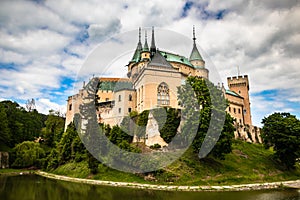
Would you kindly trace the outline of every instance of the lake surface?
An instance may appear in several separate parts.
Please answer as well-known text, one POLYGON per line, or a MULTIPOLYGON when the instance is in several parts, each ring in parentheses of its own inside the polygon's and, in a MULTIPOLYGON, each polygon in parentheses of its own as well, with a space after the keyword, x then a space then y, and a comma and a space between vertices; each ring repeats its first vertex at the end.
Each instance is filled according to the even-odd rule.
POLYGON ((91 185, 79 183, 74 183, 50 179, 34 175, 24 175, 20 176, 0 176, 0 199, 3 200, 86 200, 126 200, 128 199, 133 200, 137 199, 146 200, 161 200, 165 199, 184 200, 197 200, 201 199, 206 200, 264 200, 300 200, 300 191, 296 190, 247 191, 241 192, 180 192, 162 191, 146 190, 123 188, 91 185))

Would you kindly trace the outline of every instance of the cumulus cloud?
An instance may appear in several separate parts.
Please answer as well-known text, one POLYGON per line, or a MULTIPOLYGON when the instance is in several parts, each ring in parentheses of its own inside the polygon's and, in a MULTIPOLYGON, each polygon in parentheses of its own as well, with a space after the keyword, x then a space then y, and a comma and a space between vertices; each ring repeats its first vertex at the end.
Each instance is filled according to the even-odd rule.
POLYGON ((33 54, 36 56, 44 55, 48 55, 54 53, 58 50, 66 46, 71 39, 67 37, 52 31, 46 30, 32 30, 27 32, 18 33, 18 35, 14 35, 0 32, 0 46, 4 49, 24 54, 33 54))
POLYGON ((90 40, 97 41, 101 41, 105 39, 107 39, 113 35, 119 32, 121 28, 121 24, 119 19, 115 19, 106 24, 91 24, 88 29, 89 36, 90 40))
POLYGON ((40 112, 42 113, 46 113, 48 114, 50 109, 51 110, 58 111, 63 114, 64 113, 66 113, 66 107, 65 105, 61 105, 51 101, 50 99, 42 98, 35 100, 36 109, 40 112))

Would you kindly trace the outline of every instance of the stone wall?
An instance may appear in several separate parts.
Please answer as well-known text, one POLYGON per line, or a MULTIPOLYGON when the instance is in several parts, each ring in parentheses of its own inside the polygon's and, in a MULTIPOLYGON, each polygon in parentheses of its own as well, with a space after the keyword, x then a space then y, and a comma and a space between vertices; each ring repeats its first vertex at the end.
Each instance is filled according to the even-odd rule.
POLYGON ((9 153, 7 152, 0 152, 0 168, 3 168, 1 169, 5 168, 9 168, 9 153))

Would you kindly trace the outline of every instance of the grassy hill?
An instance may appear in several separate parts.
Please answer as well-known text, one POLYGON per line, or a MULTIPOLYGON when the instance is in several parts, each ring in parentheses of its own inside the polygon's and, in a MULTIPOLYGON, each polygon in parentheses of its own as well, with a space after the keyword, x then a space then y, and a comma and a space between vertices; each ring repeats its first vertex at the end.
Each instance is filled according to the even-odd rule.
POLYGON ((300 164, 298 163, 295 170, 289 171, 283 167, 278 161, 273 158, 273 151, 264 149, 263 145, 255 144, 251 144, 239 141, 234 141, 233 148, 233 152, 227 155, 225 160, 220 160, 210 157, 200 160, 198 158, 190 149, 180 158, 171 165, 154 173, 144 174, 130 174, 111 169, 101 164, 99 166, 99 172, 95 175, 91 175, 86 162, 77 163, 73 162, 62 166, 51 172, 58 174, 81 178, 89 178, 101 180, 132 182, 160 184, 183 185, 225 185, 260 182, 269 182, 285 180, 292 180, 299 179, 300 175, 300 164))

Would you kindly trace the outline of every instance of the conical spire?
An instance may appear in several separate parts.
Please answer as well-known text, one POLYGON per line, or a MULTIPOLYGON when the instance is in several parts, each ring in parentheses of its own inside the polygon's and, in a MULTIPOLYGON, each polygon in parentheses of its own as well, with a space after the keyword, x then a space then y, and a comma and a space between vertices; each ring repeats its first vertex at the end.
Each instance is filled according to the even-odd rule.
POLYGON ((141 29, 139 26, 139 39, 137 49, 141 51, 142 49, 141 36, 141 29))
POLYGON ((193 48, 190 56, 189 61, 198 60, 202 60, 203 62, 203 59, 198 50, 196 44, 195 29, 194 25, 193 27, 193 48))
POLYGON ((140 54, 142 50, 141 35, 141 29, 139 26, 139 39, 136 50, 135 51, 135 52, 131 61, 134 62, 138 62, 140 58, 140 54))
POLYGON ((147 41, 147 32, 145 29, 145 42, 143 51, 149 51, 149 47, 147 41))
POLYGON ((156 51, 155 41, 154 34, 154 28, 152 25, 152 38, 150 50, 152 57, 156 51))

